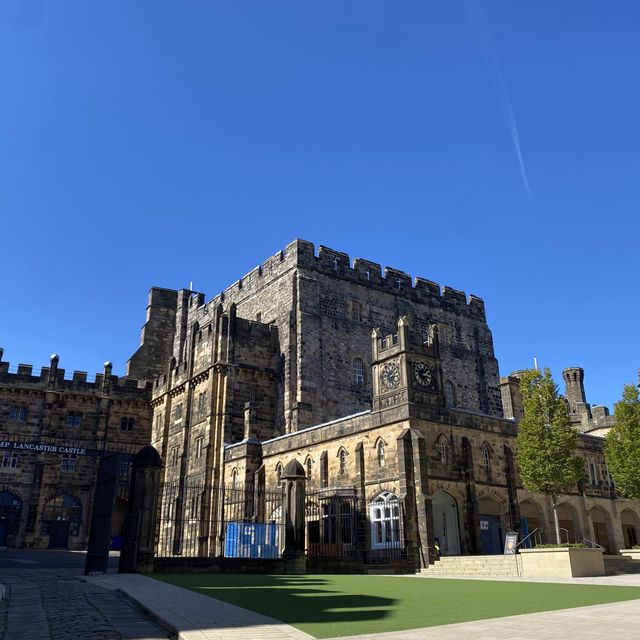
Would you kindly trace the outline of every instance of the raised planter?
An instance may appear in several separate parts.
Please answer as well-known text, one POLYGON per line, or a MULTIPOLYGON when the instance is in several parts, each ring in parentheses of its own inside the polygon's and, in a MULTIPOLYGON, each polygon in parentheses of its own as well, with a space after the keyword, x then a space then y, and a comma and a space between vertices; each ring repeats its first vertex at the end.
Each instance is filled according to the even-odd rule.
POLYGON ((589 548, 563 548, 521 549, 520 554, 523 577, 578 577, 601 576, 605 575, 605 570, 602 550, 589 548))
POLYGON ((621 555, 629 557, 632 559, 636 560, 640 560, 640 549, 621 549, 620 552, 621 555))

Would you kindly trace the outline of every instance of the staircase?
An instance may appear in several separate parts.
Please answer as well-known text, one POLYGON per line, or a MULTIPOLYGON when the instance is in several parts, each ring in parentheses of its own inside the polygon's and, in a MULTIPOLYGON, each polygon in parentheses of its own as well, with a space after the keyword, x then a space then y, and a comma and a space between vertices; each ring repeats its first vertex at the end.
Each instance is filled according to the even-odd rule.
POLYGON ((446 576, 451 577, 459 576, 516 577, 520 575, 518 562, 519 558, 514 555, 481 555, 477 556, 445 556, 428 567, 422 569, 417 573, 426 577, 446 576))
POLYGON ((621 555, 604 555, 603 557, 605 569, 605 575, 639 574, 640 574, 640 560, 635 560, 629 557, 621 555))

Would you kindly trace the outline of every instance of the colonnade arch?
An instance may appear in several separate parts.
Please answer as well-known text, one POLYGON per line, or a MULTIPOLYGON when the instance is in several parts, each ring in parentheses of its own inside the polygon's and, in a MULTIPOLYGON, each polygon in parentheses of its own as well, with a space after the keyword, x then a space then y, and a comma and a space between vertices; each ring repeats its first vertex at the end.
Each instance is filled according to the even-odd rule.
POLYGON ((624 545, 627 549, 631 548, 636 545, 640 544, 640 518, 637 513, 629 509, 623 509, 620 515, 621 524, 622 528, 624 545))
POLYGON ((452 495, 442 490, 437 490, 432 497, 432 502, 434 526, 434 536, 440 551, 440 555, 459 555, 461 551, 459 525, 459 515, 457 501, 452 495))

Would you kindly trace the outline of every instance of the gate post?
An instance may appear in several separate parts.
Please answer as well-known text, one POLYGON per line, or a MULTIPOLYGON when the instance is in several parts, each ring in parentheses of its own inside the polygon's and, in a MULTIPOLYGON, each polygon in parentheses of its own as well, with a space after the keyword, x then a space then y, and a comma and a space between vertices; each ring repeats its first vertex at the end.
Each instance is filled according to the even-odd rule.
POLYGON ((285 467, 282 474, 284 506, 285 542, 283 557, 285 561, 285 574, 291 574, 298 575, 306 573, 305 539, 305 490, 306 476, 302 465, 296 460, 292 460, 285 467))
POLYGON ((160 474, 162 467, 162 462, 158 452, 150 443, 138 451, 133 460, 128 514, 126 518, 122 549, 118 569, 119 573, 130 573, 152 571, 153 566, 158 494, 160 489, 160 474))

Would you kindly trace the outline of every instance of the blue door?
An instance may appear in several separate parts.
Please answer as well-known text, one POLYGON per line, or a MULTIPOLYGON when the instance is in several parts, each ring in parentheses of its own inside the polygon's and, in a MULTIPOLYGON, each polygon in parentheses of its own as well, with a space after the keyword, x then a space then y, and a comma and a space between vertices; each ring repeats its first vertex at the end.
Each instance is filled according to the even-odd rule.
POLYGON ((502 534, 500 516, 490 515, 481 515, 479 516, 480 524, 480 537, 483 554, 500 554, 503 552, 502 543, 502 534))

